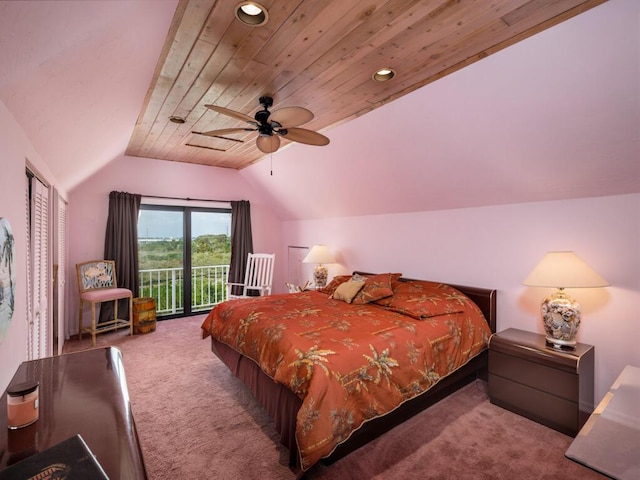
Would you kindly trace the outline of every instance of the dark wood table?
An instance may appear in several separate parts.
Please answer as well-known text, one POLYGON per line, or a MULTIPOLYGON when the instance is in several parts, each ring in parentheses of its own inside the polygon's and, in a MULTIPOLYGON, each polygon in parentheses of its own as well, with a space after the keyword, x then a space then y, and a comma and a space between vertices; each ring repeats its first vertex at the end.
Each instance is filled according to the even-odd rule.
POLYGON ((0 470, 57 444, 79 433, 80 434, 110 479, 146 479, 147 475, 130 404, 121 353, 117 348, 108 347, 61 355, 22 363, 9 385, 37 379, 40 383, 39 399, 40 405, 39 420, 29 426, 16 430, 9 430, 7 426, 7 412, 6 391, 0 399, 0 470))

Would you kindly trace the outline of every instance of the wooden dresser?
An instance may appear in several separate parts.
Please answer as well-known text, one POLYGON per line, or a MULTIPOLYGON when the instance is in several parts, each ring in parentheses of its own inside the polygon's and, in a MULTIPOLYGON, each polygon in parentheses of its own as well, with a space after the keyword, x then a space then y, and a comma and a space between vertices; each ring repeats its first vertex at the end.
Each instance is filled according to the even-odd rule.
POLYGON ((146 471, 130 404, 121 353, 117 348, 108 347, 23 362, 9 384, 16 384, 29 380, 38 380, 40 385, 39 404, 40 418, 31 425, 15 430, 7 429, 7 408, 6 391, 0 399, 0 470, 47 449, 77 434, 81 435, 110 479, 147 479, 146 471))
POLYGON ((575 350, 562 350, 546 345, 545 336, 511 328, 493 335, 490 341, 489 354, 489 396, 492 403, 531 419, 568 435, 575 436, 593 411, 594 397, 594 346, 578 343, 575 350))

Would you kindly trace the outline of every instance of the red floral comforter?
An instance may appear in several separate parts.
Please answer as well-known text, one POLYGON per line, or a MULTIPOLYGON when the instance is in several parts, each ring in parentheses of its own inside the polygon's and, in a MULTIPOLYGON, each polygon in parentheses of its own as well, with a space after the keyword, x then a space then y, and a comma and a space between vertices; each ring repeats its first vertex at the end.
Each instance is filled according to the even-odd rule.
POLYGON ((423 392, 486 348, 491 331, 478 307, 458 291, 447 286, 428 282, 404 282, 395 295, 377 303, 351 304, 332 299, 325 293, 315 291, 227 301, 215 307, 203 323, 203 339, 210 335, 256 361, 265 373, 278 382, 287 386, 304 401, 297 418, 296 435, 303 469, 307 469, 322 458, 328 455, 365 421, 386 414, 402 403, 423 392))

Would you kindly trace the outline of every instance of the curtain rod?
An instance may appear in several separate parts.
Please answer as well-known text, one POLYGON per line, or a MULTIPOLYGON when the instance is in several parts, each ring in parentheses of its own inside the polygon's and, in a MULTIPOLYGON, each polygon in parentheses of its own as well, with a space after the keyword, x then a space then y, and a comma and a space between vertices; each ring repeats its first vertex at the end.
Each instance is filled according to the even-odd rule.
POLYGON ((233 200, 225 200, 207 199, 203 199, 184 197, 186 198, 178 197, 162 196, 141 194, 142 197, 150 198, 165 199, 177 200, 192 201, 214 202, 223 203, 229 203, 233 200))

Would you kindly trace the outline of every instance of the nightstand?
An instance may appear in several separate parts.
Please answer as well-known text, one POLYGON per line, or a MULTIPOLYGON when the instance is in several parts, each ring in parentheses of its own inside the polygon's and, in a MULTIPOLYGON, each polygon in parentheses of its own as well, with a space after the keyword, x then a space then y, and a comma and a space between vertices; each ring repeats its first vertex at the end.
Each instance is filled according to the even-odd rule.
POLYGON ((544 335, 537 334, 511 328, 493 335, 490 340, 489 351, 489 396, 492 403, 574 437, 593 411, 594 397, 594 346, 578 343, 575 350, 561 350, 547 345, 544 335))

